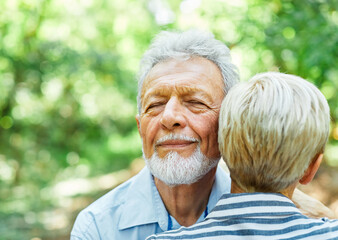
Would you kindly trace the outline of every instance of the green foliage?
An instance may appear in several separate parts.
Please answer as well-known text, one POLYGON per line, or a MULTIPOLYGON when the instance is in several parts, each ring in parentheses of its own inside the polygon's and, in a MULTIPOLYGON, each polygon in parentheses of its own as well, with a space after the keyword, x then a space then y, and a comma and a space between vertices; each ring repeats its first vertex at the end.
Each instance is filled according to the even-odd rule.
MULTIPOLYGON (((328 157, 330 163, 336 164, 338 130, 337 63, 338 19, 336 1, 282 1, 278 0, 206 1, 177 0, 173 1, 159 0, 144 1, 66 0, 12 0, 0 2, 0 111, 0 234, 3 239, 21 239, 34 236, 49 236, 45 230, 61 229, 48 224, 50 220, 47 216, 55 208, 62 206, 50 192, 58 182, 74 178, 85 178, 112 172, 127 167, 134 158, 141 156, 141 144, 135 123, 137 86, 136 77, 139 60, 153 38, 160 30, 198 28, 210 30, 230 47, 235 62, 239 67, 242 79, 246 80, 255 73, 270 70, 277 70, 302 76, 317 85, 328 99, 332 114, 332 131, 328 157)), ((73 224, 68 220, 67 225, 73 224)))

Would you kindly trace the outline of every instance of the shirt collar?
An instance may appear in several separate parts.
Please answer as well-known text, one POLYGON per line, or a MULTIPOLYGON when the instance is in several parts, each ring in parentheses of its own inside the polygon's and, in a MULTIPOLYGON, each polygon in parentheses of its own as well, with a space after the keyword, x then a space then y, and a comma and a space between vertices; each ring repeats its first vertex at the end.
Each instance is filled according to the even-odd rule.
POLYGON ((154 205, 158 204, 155 200, 153 196, 153 188, 154 184, 153 181, 152 176, 147 167, 144 167, 140 172, 140 173, 136 175, 127 191, 123 205, 121 207, 121 216, 118 225, 119 230, 121 230, 136 226, 141 225, 157 222, 154 205))
MULTIPOLYGON (((121 230, 136 226, 154 223, 158 223, 160 227, 163 231, 166 231, 168 227, 168 213, 163 203, 150 172, 147 167, 144 167, 138 175, 134 179, 126 195, 124 203, 121 207, 122 208, 120 220, 118 224, 119 230, 121 230)), ((209 212, 213 209, 217 202, 224 193, 229 193, 231 185, 229 175, 224 172, 225 171, 218 166, 216 173, 215 181, 208 202, 208 208, 209 212)), ((205 216, 201 216, 197 222, 203 221, 205 216)), ((176 221, 175 220, 173 228, 181 227, 176 225, 176 221)))
POLYGON ((299 210, 290 199, 283 195, 279 193, 259 193, 257 192, 255 193, 224 194, 216 205, 212 212, 207 216, 208 219, 217 218, 243 217, 260 216, 287 216, 297 214, 302 214, 299 210))
POLYGON ((223 194, 227 194, 230 193, 231 185, 231 180, 229 174, 224 171, 219 165, 217 168, 216 174, 215 181, 213 185, 211 193, 209 197, 208 204, 208 209, 209 213, 210 213, 222 196, 223 194))

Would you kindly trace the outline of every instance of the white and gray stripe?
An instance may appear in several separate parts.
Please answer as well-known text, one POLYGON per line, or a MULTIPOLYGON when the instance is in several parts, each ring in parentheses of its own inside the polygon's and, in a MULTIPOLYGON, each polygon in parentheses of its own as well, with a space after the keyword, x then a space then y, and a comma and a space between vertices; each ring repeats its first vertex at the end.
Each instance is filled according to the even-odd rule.
POLYGON ((190 227, 183 227, 179 229, 148 237, 147 240, 158 239, 220 239, 258 239, 262 240, 281 239, 333 239, 338 240, 338 220, 330 220, 326 218, 318 219, 311 219, 300 213, 291 200, 281 194, 269 193, 244 193, 240 194, 224 194, 215 207, 203 222, 194 225, 190 227))

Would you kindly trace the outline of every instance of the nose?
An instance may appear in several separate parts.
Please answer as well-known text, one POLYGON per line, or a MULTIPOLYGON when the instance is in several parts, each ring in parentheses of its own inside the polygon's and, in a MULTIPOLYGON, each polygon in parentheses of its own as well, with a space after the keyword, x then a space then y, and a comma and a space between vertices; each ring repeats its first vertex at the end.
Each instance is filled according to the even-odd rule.
POLYGON ((160 122, 164 128, 166 128, 170 130, 172 130, 176 128, 183 128, 186 126, 186 122, 184 114, 184 108, 180 102, 176 97, 171 97, 168 102, 167 102, 161 117, 160 122))

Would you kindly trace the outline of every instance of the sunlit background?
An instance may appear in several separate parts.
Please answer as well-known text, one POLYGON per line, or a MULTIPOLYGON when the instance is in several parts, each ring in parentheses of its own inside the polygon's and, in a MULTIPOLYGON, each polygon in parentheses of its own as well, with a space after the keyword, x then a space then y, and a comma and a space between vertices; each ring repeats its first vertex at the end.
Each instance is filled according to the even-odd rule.
POLYGON ((234 62, 239 68, 242 82, 259 71, 279 71, 298 75, 309 80, 319 87, 330 104, 332 120, 330 138, 325 155, 325 161, 313 184, 303 190, 322 201, 338 214, 338 101, 337 93, 338 83, 338 6, 336 1, 324 0, 295 1, 279 0, 238 0, 234 1, 218 0, 68 0, 0 0, 0 239, 67 239, 77 213, 91 202, 134 174, 142 167, 141 152, 141 143, 135 123, 137 86, 136 75, 140 58, 149 45, 152 38, 161 30, 183 30, 194 28, 212 31, 217 38, 229 46, 234 62))

